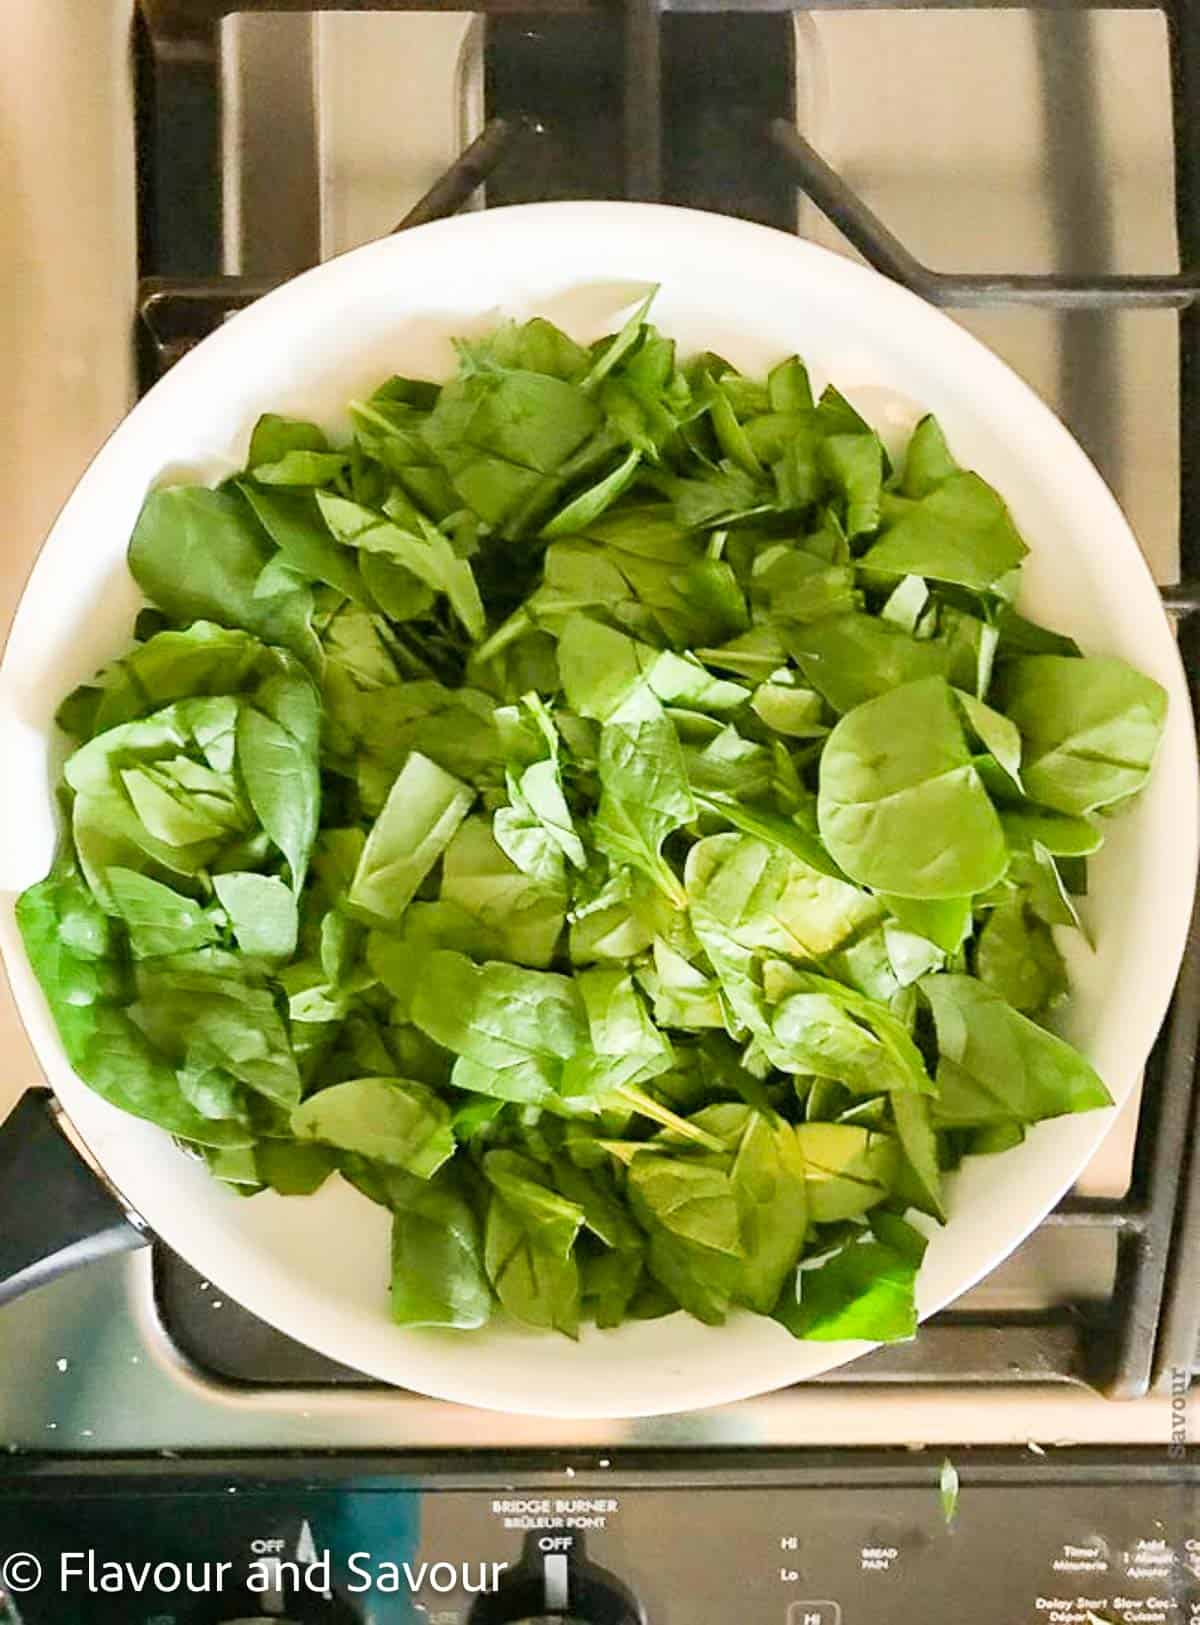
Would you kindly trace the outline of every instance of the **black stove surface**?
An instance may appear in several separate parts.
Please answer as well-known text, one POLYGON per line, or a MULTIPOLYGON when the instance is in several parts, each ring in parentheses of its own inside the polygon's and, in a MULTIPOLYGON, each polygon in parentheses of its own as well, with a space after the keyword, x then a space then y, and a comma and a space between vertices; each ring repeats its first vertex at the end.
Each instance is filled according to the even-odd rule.
MULTIPOLYGON (((741 14, 733 27, 727 15, 666 15, 662 22, 663 195, 673 204, 726 213, 790 231, 795 229, 797 194, 781 164, 772 162, 768 128, 773 117, 794 123, 796 80, 793 19, 786 13, 741 14)), ((527 119, 533 134, 488 180, 489 205, 625 196, 622 104, 627 42, 619 15, 495 17, 488 20, 485 51, 485 101, 489 117, 527 119)))
POLYGON ((502 1625, 516 1621, 587 1625, 883 1625, 1097 1625, 1185 1625, 1200 1618, 1200 1468, 1128 1451, 1117 1464, 1079 1452, 1040 1462, 980 1452, 959 1463, 957 1496, 943 1463, 930 1455, 842 1453, 781 1458, 762 1451, 705 1457, 556 1458, 503 1463, 486 1458, 401 1463, 385 1458, 239 1460, 171 1467, 128 1464, 120 1476, 33 1467, 0 1483, 0 1614, 26 1625, 239 1625, 272 1618, 300 1625, 502 1625))

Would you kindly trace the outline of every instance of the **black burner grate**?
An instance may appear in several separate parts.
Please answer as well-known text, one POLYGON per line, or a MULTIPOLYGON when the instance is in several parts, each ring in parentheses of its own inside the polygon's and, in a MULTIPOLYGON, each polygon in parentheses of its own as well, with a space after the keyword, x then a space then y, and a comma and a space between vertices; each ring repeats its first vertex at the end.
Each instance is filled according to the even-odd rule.
MULTIPOLYGON (((1162 6, 1171 40, 1179 273, 1118 276, 953 274, 931 269, 913 256, 797 131, 791 100, 791 0, 626 0, 620 12, 595 0, 477 0, 472 9, 489 15, 488 103, 499 115, 397 229, 453 213, 490 176, 493 201, 620 194, 638 200, 662 199, 785 225, 798 186, 874 267, 945 308, 1030 305, 1061 311, 1165 308, 1179 311, 1181 451, 1180 583, 1163 589, 1166 606, 1180 620, 1180 639, 1194 702, 1200 703, 1200 448, 1189 429, 1200 417, 1200 0, 1174 0, 1162 6), (585 129, 550 156, 547 143, 569 118, 585 129), (724 115, 706 122, 704 86, 716 87, 724 115), (561 71, 522 71, 532 49, 561 71), (581 91, 578 61, 587 63, 589 84, 581 91)), ((915 1344, 879 1351, 829 1379, 838 1382, 1084 1383, 1122 1399, 1169 1387, 1200 1366, 1200 1153, 1200 1092, 1196 1085, 1197 1036, 1200 1031, 1200 923, 1196 917, 1172 1007, 1147 1069, 1131 1189, 1122 1201, 1066 1200, 1044 1223, 1051 1228, 1105 1230, 1117 1238, 1117 1284, 1108 1305, 1017 1317, 943 1313, 927 1323, 915 1344)), ((324 7, 312 0, 142 0, 142 149, 144 382, 148 383, 228 315, 271 288, 272 280, 217 276, 220 234, 217 96, 220 18, 232 12, 437 10, 434 0, 346 0, 324 7)), ((181 1260, 160 1249, 155 1268, 160 1308, 179 1345, 199 1365, 232 1382, 279 1385, 361 1383, 364 1379, 291 1342, 231 1303, 214 1316, 202 1284, 181 1260)), ((932 0, 972 10, 1010 0, 932 0)), ((814 0, 822 10, 862 0, 814 0)))

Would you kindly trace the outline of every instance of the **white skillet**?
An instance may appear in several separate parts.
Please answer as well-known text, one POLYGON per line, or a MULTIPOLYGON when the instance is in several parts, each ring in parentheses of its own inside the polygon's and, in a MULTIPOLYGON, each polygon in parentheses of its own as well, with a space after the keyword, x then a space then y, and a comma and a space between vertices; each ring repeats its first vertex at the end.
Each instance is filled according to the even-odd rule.
MULTIPOLYGON (((571 202, 468 214, 363 247, 301 276, 232 319, 177 365, 128 416, 87 471, 48 537, 26 589, 0 669, 0 893, 0 944, 20 1010, 49 1083, 106 1174, 157 1234, 226 1293, 289 1335, 364 1373, 432 1395, 503 1410, 578 1418, 645 1415, 707 1407, 808 1378, 864 1353, 867 1344, 796 1343, 775 1324, 746 1314, 715 1330, 679 1315, 567 1341, 497 1325, 475 1334, 400 1331, 388 1321, 388 1216, 337 1180, 310 1199, 232 1197, 158 1131, 107 1106, 72 1074, 12 924, 12 898, 46 871, 55 840, 51 787, 62 748, 51 723, 58 700, 124 646, 139 597, 124 567, 125 544, 146 491, 163 480, 216 479, 242 465, 252 422, 266 408, 341 426, 344 403, 395 372, 444 378, 453 368, 450 336, 481 334, 505 316, 547 315, 583 341, 615 329, 653 283, 661 284, 652 319, 687 351, 711 348, 753 372, 795 351, 807 359, 818 383, 832 379, 887 436, 901 436, 925 409, 937 412, 956 456, 998 487, 1031 547, 1021 609, 1076 637, 1087 652, 1118 654, 1162 682, 1171 697, 1167 729, 1153 781, 1134 812, 1115 824, 1093 870, 1086 913, 1098 950, 1072 953, 1075 996, 1062 1026, 1102 1073, 1119 1104, 1130 1092, 1164 1015, 1186 936, 1197 847, 1196 752, 1187 690, 1168 622, 1129 527, 1095 469, 1056 418, 1010 370, 949 319, 882 277, 796 238, 720 216, 640 205, 571 202)), ((949 1303, 1005 1257, 1050 1209, 1088 1161, 1116 1114, 1109 1111, 1042 1124, 1012 1153, 970 1160, 950 1185, 951 1222, 933 1237, 919 1284, 922 1317, 949 1303)))

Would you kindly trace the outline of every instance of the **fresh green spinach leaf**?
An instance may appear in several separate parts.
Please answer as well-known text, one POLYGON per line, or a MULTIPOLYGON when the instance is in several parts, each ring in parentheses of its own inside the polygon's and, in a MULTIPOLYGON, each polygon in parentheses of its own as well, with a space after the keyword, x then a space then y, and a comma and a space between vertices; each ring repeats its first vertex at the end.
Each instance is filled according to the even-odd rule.
POLYGON ((1000 821, 974 766, 949 687, 942 679, 930 678, 900 687, 863 705, 842 719, 829 737, 821 761, 818 813, 821 838, 837 864, 857 882, 904 897, 929 900, 956 898, 986 889, 1001 878, 1009 856, 1000 821))

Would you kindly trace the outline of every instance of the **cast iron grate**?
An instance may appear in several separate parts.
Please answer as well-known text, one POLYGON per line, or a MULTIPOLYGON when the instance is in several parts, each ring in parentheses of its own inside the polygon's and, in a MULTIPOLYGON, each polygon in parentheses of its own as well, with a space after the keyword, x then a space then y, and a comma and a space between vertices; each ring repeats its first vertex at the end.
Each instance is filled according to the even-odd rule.
MULTIPOLYGON (((799 132, 777 84, 754 82, 762 107, 739 104, 735 152, 725 154, 736 182, 761 164, 752 205, 722 192, 714 170, 695 174, 695 127, 684 129, 672 88, 730 13, 777 34, 755 45, 756 64, 783 41, 796 0, 626 0, 619 12, 595 0, 475 0, 500 39, 525 40, 531 18, 550 36, 569 25, 596 28, 616 110, 604 133, 623 169, 622 195, 635 200, 666 200, 777 221, 779 198, 799 187, 872 266, 946 309, 1024 305, 1059 310, 1171 309, 1178 312, 1180 371, 1180 583, 1162 588, 1165 604, 1177 620, 1194 702, 1200 703, 1200 449, 1190 428, 1200 420, 1200 0, 1126 1, 1165 14, 1170 46, 1176 161, 1175 200, 1180 269, 1177 273, 1110 276, 957 274, 931 269, 913 256, 799 132)), ((1200 1365, 1200 1106, 1196 1067, 1200 1014, 1200 920, 1197 914, 1169 1014, 1147 1068, 1130 1191, 1119 1201, 1067 1199, 1044 1223, 1063 1231, 1102 1230, 1116 1237, 1116 1282, 1110 1303, 1017 1316, 944 1313, 928 1322, 915 1344, 877 1352, 830 1379, 842 1383, 1084 1383, 1118 1399, 1166 1389, 1200 1365)), ((140 131, 144 277, 140 292, 144 383, 149 383, 227 316, 275 286, 274 280, 217 275, 220 235, 220 159, 216 93, 220 19, 233 12, 429 10, 435 0, 345 0, 323 7, 318 0, 142 0, 140 131)), ((193 1271, 160 1248, 155 1275, 163 1318, 184 1351, 219 1378, 255 1385, 355 1384, 364 1379, 287 1340, 234 1304, 214 1317, 193 1271)), ((454 212, 493 175, 497 197, 569 196, 538 168, 541 106, 493 117, 470 147, 397 227, 397 231, 454 212)), ((1011 0, 931 0, 931 5, 974 10, 1011 0)), ((863 0, 810 0, 816 10, 861 4, 863 0)), ((493 68, 490 104, 504 104, 493 68)))

